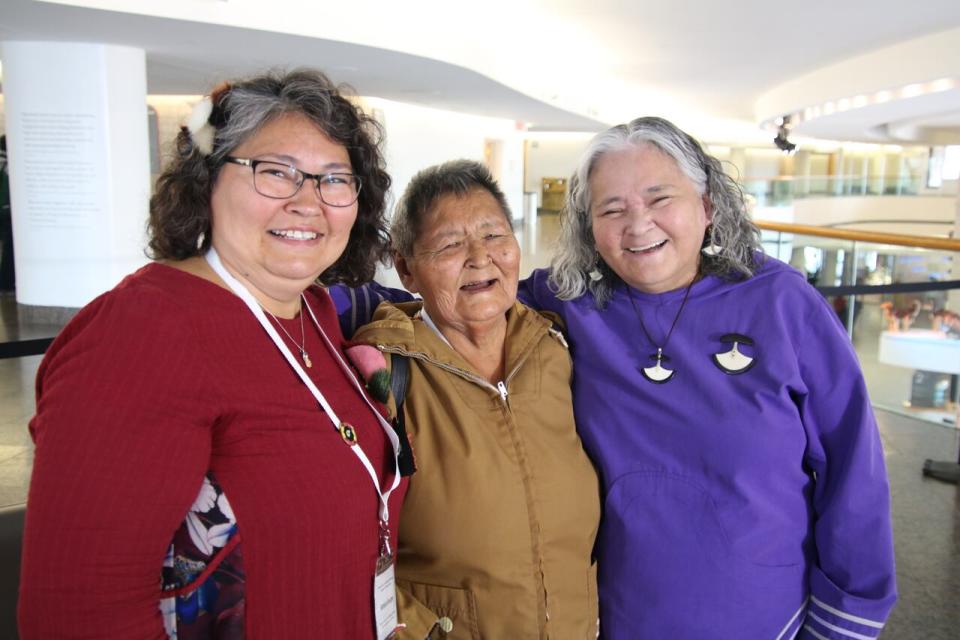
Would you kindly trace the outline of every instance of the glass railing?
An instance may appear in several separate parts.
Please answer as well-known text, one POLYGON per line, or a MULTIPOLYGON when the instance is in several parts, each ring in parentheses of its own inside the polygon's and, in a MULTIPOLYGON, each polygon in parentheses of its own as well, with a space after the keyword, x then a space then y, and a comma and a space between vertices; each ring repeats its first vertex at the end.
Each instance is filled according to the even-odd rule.
POLYGON ((860 175, 821 176, 816 175, 804 176, 786 176, 767 178, 744 177, 740 183, 743 191, 754 199, 759 206, 787 206, 795 199, 811 197, 880 196, 924 195, 922 179, 918 176, 891 176, 866 174, 860 175))
MULTIPOLYGON (((867 174, 831 176, 821 175, 764 177, 745 177, 740 179, 739 184, 744 194, 758 206, 788 206, 796 199, 809 198, 864 196, 907 196, 956 197, 953 193, 924 189, 921 177, 912 175, 892 176, 867 174)), ((525 206, 532 206, 526 202, 531 196, 540 198, 540 192, 525 192, 525 206)), ((542 211, 550 212, 558 210, 559 204, 549 207, 541 207, 542 211)), ((536 211, 536 201, 532 203, 536 211)), ((563 201, 560 197, 556 202, 563 201)))
POLYGON ((762 227, 765 252, 797 267, 821 291, 846 327, 858 355, 874 405, 944 426, 958 426, 960 359, 960 240, 841 230, 779 223, 757 222, 762 227))

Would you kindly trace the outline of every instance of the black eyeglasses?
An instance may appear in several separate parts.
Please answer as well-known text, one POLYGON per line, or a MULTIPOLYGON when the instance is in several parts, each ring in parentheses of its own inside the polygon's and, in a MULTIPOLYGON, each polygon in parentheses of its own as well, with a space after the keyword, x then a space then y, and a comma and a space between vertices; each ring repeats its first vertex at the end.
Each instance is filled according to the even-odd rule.
POLYGON ((223 160, 235 164, 250 167, 253 173, 254 187, 259 194, 272 199, 286 199, 296 194, 308 178, 314 180, 321 200, 328 205, 338 207, 350 206, 357 201, 361 187, 360 177, 350 173, 313 174, 302 171, 296 167, 279 162, 226 156, 223 160))

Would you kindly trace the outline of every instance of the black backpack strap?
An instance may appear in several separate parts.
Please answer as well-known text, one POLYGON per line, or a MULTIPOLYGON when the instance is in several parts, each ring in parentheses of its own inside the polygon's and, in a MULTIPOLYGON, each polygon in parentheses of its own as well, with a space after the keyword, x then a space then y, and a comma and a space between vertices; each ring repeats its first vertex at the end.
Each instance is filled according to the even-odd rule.
POLYGON ((407 356, 395 353, 391 355, 391 379, 390 384, 398 416, 402 413, 401 409, 405 399, 409 377, 409 360, 407 356))
POLYGON ((410 476, 417 470, 411 446, 405 430, 405 417, 403 408, 409 379, 409 359, 406 355, 391 354, 391 379, 390 383, 396 410, 396 415, 393 421, 393 426, 399 438, 400 448, 398 459, 399 472, 401 476, 410 476))

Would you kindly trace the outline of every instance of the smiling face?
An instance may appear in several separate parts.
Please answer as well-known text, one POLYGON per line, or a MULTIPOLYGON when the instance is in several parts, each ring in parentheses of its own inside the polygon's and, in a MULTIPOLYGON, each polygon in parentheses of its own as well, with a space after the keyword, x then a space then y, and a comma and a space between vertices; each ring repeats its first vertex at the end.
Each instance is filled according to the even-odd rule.
POLYGON ((606 153, 596 162, 589 180, 591 194, 590 213, 597 250, 608 266, 630 286, 648 293, 661 293, 686 286, 696 277, 703 238, 711 216, 709 203, 671 157, 649 143, 606 153))
MULTIPOLYGON (((301 292, 340 257, 344 250, 357 214, 357 203, 344 207, 334 207, 321 202, 314 180, 307 179, 295 195, 286 199, 270 199, 255 191, 253 173, 249 167, 228 163, 221 168, 211 195, 212 243, 228 270, 245 284, 258 301, 272 311, 283 309, 297 300, 301 292)), ((292 114, 276 118, 230 153, 235 157, 275 161, 294 166, 308 173, 352 172, 349 156, 344 146, 331 140, 324 132, 302 115, 292 114)))
POLYGON ((423 296, 425 309, 441 331, 452 329, 463 332, 470 328, 483 328, 505 320, 505 313, 516 301, 520 256, 520 249, 504 213, 496 199, 487 190, 478 188, 462 196, 451 194, 440 197, 421 222, 421 228, 413 247, 413 256, 397 256, 396 267, 406 289, 423 296))

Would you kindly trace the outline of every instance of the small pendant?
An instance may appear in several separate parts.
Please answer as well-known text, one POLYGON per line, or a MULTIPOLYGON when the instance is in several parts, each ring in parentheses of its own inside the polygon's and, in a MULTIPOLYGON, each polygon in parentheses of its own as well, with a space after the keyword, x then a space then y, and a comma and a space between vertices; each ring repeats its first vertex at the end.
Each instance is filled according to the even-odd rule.
POLYGON ((742 353, 739 349, 739 344, 742 344, 753 347, 754 341, 747 336, 740 334, 733 333, 731 334, 726 334, 719 339, 723 343, 732 343, 732 347, 729 351, 713 354, 712 358, 715 364, 725 373, 732 375, 740 374, 749 370, 755 363, 755 358, 742 353))
POLYGON ((354 429, 350 424, 344 422, 339 425, 339 431, 343 440, 349 445, 352 446, 357 444, 357 435, 354 429))
POLYGON ((307 368, 312 368, 312 362, 309 356, 305 350, 301 349, 301 356, 307 368))
POLYGON ((670 380, 676 371, 662 367, 662 362, 669 361, 669 357, 663 355, 661 348, 658 348, 657 354, 651 357, 657 358, 654 367, 641 368, 641 373, 647 380, 656 384, 662 384, 670 380))

